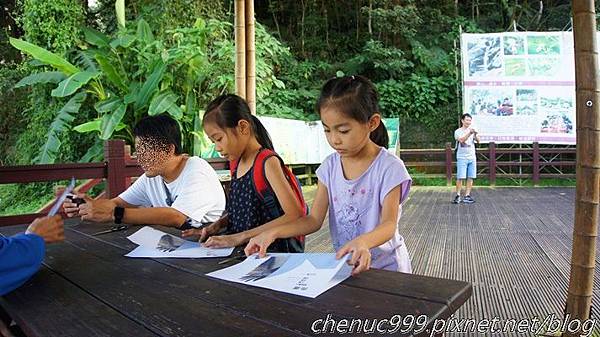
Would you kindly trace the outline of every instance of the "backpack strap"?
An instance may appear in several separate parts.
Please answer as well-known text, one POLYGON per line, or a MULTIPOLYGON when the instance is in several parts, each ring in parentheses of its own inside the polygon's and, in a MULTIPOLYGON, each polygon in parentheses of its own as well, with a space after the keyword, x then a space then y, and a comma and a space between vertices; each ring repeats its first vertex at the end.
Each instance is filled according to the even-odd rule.
POLYGON ((258 154, 257 154, 253 164, 253 184, 257 193, 262 200, 266 202, 265 197, 269 190, 272 191, 272 189, 266 178, 266 160, 271 157, 275 156, 279 158, 275 152, 271 150, 267 149, 261 149, 258 154))
MULTIPOLYGON (((266 177, 266 160, 274 156, 278 158, 285 177, 293 191, 297 200, 300 204, 304 215, 308 215, 308 209, 302 193, 298 179, 284 163, 281 157, 271 150, 267 149, 262 149, 256 157, 253 167, 253 185, 259 197, 265 204, 270 215, 274 218, 280 215, 276 200, 276 196, 266 177)), ((304 247, 305 235, 294 237, 289 243, 293 247, 289 247, 292 252, 304 252, 304 247), (294 238, 297 243, 294 243, 294 238)))
POLYGON ((272 188, 266 178, 266 160, 272 157, 276 157, 279 161, 285 177, 293 191, 297 201, 301 204, 304 216, 307 214, 307 207, 303 197, 299 182, 295 176, 291 171, 284 163, 281 157, 271 150, 267 149, 264 149, 260 151, 255 160, 253 168, 253 180, 255 189, 259 197, 267 206, 269 210, 272 210, 272 215, 275 216, 277 211, 276 202, 275 203, 276 197, 272 188))
POLYGON ((230 176, 232 180, 235 179, 235 175, 237 170, 237 165, 238 167, 239 160, 232 160, 234 161, 230 161, 229 164, 230 176))

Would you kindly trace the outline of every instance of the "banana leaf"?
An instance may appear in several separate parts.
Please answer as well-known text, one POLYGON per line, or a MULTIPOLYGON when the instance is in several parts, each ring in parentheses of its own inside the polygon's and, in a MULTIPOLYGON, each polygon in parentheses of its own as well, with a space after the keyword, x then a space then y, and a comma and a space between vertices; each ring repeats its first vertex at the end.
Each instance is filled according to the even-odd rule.
POLYGON ((97 77, 101 74, 98 72, 93 72, 84 71, 77 73, 60 82, 57 88, 51 91, 51 96, 58 97, 65 97, 70 95, 74 93, 79 89, 85 85, 92 79, 97 77))
POLYGON ((120 123, 124 116, 128 105, 121 104, 111 113, 107 113, 102 117, 101 126, 101 131, 100 138, 104 140, 108 140, 112 135, 115 130, 120 123))
POLYGON ((54 71, 49 72, 45 72, 37 73, 27 76, 23 78, 16 84, 15 84, 14 88, 16 88, 38 84, 51 83, 59 83, 67 77, 62 72, 54 71))
POLYGON ((34 44, 18 39, 14 38, 10 38, 10 44, 21 51, 30 55, 37 60, 49 65, 50 65, 66 74, 68 76, 80 72, 78 68, 63 58, 49 51, 34 44))
POLYGON ((61 144, 59 138, 59 134, 69 129, 70 123, 75 119, 74 115, 78 112, 86 97, 86 93, 80 92, 71 98, 59 111, 50 126, 45 144, 44 144, 34 162, 38 164, 52 164, 55 160, 61 144))

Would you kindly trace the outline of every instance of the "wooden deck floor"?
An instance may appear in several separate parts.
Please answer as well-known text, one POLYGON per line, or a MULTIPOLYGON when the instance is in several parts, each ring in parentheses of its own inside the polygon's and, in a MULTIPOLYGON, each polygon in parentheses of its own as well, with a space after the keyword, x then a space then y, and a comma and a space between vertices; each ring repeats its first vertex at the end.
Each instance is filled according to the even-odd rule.
MULTIPOLYGON (((414 187, 404 209, 399 226, 400 233, 404 236, 411 258, 414 273, 471 282, 474 289, 473 297, 458 311, 456 317, 480 320, 497 317, 501 320, 531 318, 536 316, 543 320, 546 315, 554 313, 562 318, 569 280, 574 210, 575 188, 476 188, 473 193, 476 203, 469 205, 451 205, 452 189, 443 187, 414 187)), ((307 251, 333 251, 327 226, 307 238, 307 251)), ((596 318, 600 317, 600 244, 597 251, 596 273, 592 314, 596 318)), ((308 186, 304 191, 311 204, 315 189, 308 186)), ((517 334, 503 333, 502 336, 517 336, 517 334)))

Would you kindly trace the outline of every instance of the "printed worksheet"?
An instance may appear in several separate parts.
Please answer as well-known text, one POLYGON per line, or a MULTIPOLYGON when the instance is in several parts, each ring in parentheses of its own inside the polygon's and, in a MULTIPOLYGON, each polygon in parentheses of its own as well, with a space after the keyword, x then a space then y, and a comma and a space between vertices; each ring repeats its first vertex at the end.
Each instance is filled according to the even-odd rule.
POLYGON ((145 226, 127 238, 140 246, 124 256, 131 257, 162 258, 198 258, 223 257, 231 255, 234 248, 227 248, 217 249, 204 247, 200 243, 186 240, 170 234, 160 231, 148 226, 145 226))
POLYGON ((336 261, 334 253, 306 253, 302 254, 282 253, 272 253, 261 259, 254 255, 247 258, 242 262, 233 266, 207 274, 209 276, 225 280, 313 298, 318 296, 350 276, 352 268, 346 262, 346 257, 336 261))

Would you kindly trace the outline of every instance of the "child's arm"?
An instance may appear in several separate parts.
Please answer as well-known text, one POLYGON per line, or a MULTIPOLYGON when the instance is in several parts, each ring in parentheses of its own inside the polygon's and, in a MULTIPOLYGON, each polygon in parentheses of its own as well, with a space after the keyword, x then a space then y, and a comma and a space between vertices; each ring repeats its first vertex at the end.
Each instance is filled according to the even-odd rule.
POLYGON ((284 212, 283 215, 267 223, 240 233, 229 235, 211 237, 205 244, 208 247, 217 248, 237 246, 245 243, 257 235, 267 230, 297 219, 302 216, 302 210, 295 195, 284 174, 278 157, 271 157, 265 161, 265 170, 266 178, 273 190, 284 212))
POLYGON ((314 233, 320 229, 326 216, 329 205, 328 202, 328 192, 326 187, 319 180, 314 201, 313 202, 310 214, 293 221, 273 227, 252 238, 246 247, 245 252, 247 256, 258 253, 260 257, 265 257, 267 248, 277 239, 282 238, 287 238, 314 233))
POLYGON ((400 184, 390 191, 385 198, 383 204, 380 224, 372 231, 359 236, 345 244, 342 248, 339 249, 336 255, 338 259, 349 253, 353 254, 348 263, 354 266, 352 273, 354 275, 369 269, 371 261, 370 249, 379 246, 392 238, 397 229, 398 207, 401 196, 400 184))
POLYGON ((207 226, 199 229, 195 228, 184 230, 182 231, 181 236, 185 238, 195 236, 199 237, 198 241, 201 242, 205 241, 208 238, 217 233, 224 228, 227 227, 228 223, 229 215, 225 213, 225 215, 218 219, 218 220, 207 226))

